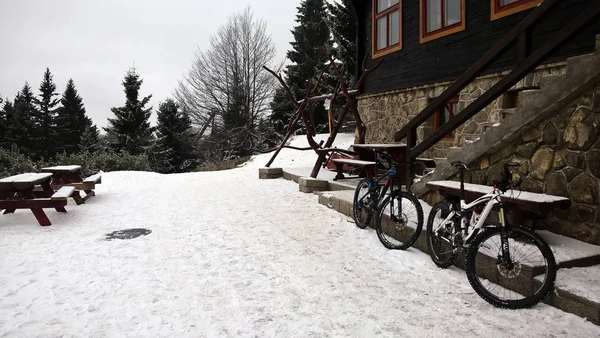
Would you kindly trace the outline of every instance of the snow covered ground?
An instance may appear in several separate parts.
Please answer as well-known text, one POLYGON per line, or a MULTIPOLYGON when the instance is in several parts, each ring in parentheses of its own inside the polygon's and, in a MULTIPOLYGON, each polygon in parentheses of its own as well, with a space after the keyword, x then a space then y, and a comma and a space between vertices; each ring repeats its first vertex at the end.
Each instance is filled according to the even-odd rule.
MULTIPOLYGON (((270 155, 260 155, 243 167, 229 171, 168 175, 140 172, 106 172, 95 197, 80 207, 69 201, 66 215, 47 210, 52 227, 39 227, 29 210, 0 216, 0 337, 280 337, 303 336, 330 337, 479 337, 484 336, 599 337, 600 328, 580 318, 545 305, 518 311, 496 309, 477 296, 460 269, 437 269, 426 255, 414 249, 403 252, 386 250, 379 242, 374 231, 359 229, 344 216, 317 203, 317 195, 299 193, 297 184, 284 180, 258 180, 258 168, 264 165, 270 155), (152 230, 149 235, 129 240, 104 240, 106 233, 129 228, 144 228, 152 230)), ((285 149, 273 166, 313 166, 314 154, 285 149), (290 157, 301 155, 292 162, 290 157)), ((295 144, 305 144, 301 137, 295 144)))

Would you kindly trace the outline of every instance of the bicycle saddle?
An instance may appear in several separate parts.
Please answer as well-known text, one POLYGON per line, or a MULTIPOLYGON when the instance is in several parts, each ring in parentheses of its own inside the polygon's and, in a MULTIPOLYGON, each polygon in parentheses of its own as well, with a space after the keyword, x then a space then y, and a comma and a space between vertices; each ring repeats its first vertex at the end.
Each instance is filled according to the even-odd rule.
POLYGON ((463 170, 470 170, 471 168, 466 164, 460 161, 453 161, 455 162, 451 162, 451 165, 457 169, 462 171, 463 170))

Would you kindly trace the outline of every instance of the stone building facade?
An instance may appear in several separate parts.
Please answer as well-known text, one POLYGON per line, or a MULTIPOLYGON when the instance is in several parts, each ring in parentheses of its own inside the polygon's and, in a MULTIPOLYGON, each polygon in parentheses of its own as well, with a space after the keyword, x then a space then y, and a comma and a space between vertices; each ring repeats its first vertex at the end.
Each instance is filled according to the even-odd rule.
MULTIPOLYGON (((521 190, 568 197, 572 204, 569 210, 557 210, 542 224, 547 230, 591 243, 600 245, 600 86, 595 86, 558 113, 540 122, 533 123, 518 135, 509 138, 508 144, 499 149, 483 155, 470 165, 477 170, 469 172, 465 178, 467 182, 489 185, 502 174, 502 164, 510 161, 521 163, 515 176, 522 179, 521 190)), ((424 87, 361 97, 358 103, 360 115, 367 127, 366 143, 391 143, 395 132, 424 108, 428 101, 440 94, 450 84, 446 83, 424 87)), ((435 157, 445 157, 448 147, 459 147, 464 142, 479 137, 492 125, 509 118, 514 112, 506 108, 506 95, 494 102, 456 130, 455 139, 442 141, 422 156, 435 157)), ((500 79, 496 74, 479 78, 461 92, 459 99, 459 111, 500 79)), ((552 64, 539 68, 513 89, 526 87, 533 88, 539 84, 543 76, 564 74, 567 67, 563 64, 552 64)), ((426 137, 432 130, 433 122, 429 121, 417 131, 419 139, 426 137)))
MULTIPOLYGON (((358 98, 358 111, 366 127, 366 143, 393 143, 394 133, 400 129, 427 106, 430 101, 440 95, 451 83, 447 82, 382 93, 364 95, 358 98)), ((566 71, 565 63, 556 63, 538 67, 532 74, 520 82, 512 89, 511 93, 500 97, 456 130, 453 138, 448 138, 441 141, 421 156, 426 157, 444 157, 447 149, 475 139, 482 135, 489 127, 509 117, 506 109, 517 103, 518 91, 524 88, 534 88, 539 85, 542 76, 562 74, 566 71)), ((458 112, 468 105, 499 81, 505 73, 497 73, 480 77, 467 86, 460 94, 458 98, 458 112)), ((432 117, 417 129, 418 142, 422 140, 434 131, 434 122, 432 117)))

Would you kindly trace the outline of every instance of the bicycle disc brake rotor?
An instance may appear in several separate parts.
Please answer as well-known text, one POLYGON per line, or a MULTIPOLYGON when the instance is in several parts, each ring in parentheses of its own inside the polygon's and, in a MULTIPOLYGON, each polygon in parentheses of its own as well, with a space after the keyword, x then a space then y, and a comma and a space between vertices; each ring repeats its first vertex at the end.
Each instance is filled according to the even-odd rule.
MULTIPOLYGON (((498 272, 504 277, 510 279, 517 278, 515 277, 519 276, 522 269, 522 264, 518 262, 514 263, 513 261, 513 267, 509 269, 504 266, 503 264, 499 263, 497 265, 498 272)), ((501 258, 498 259, 501 260, 501 258)))
POLYGON ((403 230, 406 226, 408 222, 408 218, 404 213, 399 217, 393 215, 392 218, 394 222, 394 227, 399 230, 403 230))

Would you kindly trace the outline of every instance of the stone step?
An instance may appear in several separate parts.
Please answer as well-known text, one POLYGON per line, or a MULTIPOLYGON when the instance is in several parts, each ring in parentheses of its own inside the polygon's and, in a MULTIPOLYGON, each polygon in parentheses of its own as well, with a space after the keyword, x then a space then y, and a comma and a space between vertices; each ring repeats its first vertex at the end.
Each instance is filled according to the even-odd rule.
POLYGON ((563 74, 558 74, 554 75, 549 75, 541 77, 540 82, 540 88, 541 90, 545 90, 546 88, 553 87, 560 83, 560 82, 564 81, 565 75, 563 74))
MULTIPOLYGON (((566 312, 572 313, 584 318, 597 325, 600 325, 600 265, 563 269, 558 269, 554 293, 551 294, 545 302, 550 305, 560 309, 566 312)), ((541 283, 541 276, 535 278, 537 283, 541 283)))
POLYGON ((549 231, 539 230, 535 232, 540 235, 550 246, 553 252, 559 268, 583 267, 598 264, 600 264, 600 246, 598 246, 587 243, 568 237, 556 234, 549 231))
POLYGON ((534 108, 539 105, 539 103, 545 95, 545 91, 537 90, 524 90, 519 93, 519 107, 516 109, 529 109, 534 108))
POLYGON ((600 61, 600 53, 593 53, 591 54, 585 54, 571 57, 567 58, 566 73, 569 76, 573 76, 578 77, 582 73, 587 73, 591 69, 597 69, 598 65, 600 61))
MULTIPOLYGON (((555 291, 544 302, 565 311, 585 318, 600 326, 600 265, 588 265, 600 262, 600 246, 596 246, 546 231, 535 231, 547 241, 553 252, 559 268, 557 275, 555 291)), ((352 218, 352 209, 353 191, 329 191, 319 193, 319 203, 352 218)), ((422 232, 413 247, 427 254, 426 233, 422 232)), ((464 252, 459 255, 454 266, 464 269, 464 252)), ((541 276, 535 277, 529 276, 530 284, 541 283, 541 276)), ((424 204, 424 222, 426 222, 430 210, 428 206, 424 204)), ((527 282, 521 280, 521 287, 525 287, 527 282)), ((375 224, 370 224, 371 228, 375 224)))
POLYGON ((518 109, 519 108, 504 108, 499 110, 501 118, 503 120, 508 117, 517 113, 518 109))

